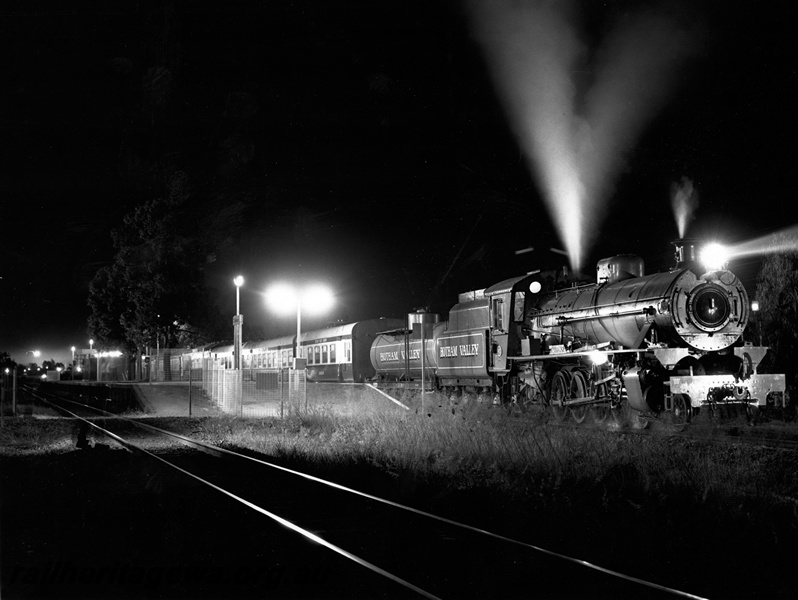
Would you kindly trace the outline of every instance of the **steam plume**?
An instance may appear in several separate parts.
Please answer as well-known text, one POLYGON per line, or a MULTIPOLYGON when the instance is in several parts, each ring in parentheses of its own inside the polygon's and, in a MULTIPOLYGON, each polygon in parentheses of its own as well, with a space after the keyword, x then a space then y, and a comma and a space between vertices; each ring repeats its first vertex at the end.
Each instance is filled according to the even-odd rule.
POLYGON ((623 153, 631 149, 645 125, 665 100, 674 80, 675 68, 691 49, 690 38, 669 20, 651 13, 642 13, 621 23, 594 53, 581 41, 569 19, 568 2, 501 0, 472 0, 472 14, 477 35, 484 48, 493 77, 517 136, 546 201, 549 212, 568 254, 572 268, 579 269, 585 253, 598 234, 613 182, 623 164, 623 153), (572 74, 586 69, 593 75, 593 85, 586 91, 580 89, 572 74))
POLYGON ((672 183, 671 188, 671 205, 676 223, 679 237, 684 238, 686 234, 687 226, 692 219, 695 211, 698 207, 698 193, 694 188, 691 180, 686 177, 682 177, 680 181, 672 183))

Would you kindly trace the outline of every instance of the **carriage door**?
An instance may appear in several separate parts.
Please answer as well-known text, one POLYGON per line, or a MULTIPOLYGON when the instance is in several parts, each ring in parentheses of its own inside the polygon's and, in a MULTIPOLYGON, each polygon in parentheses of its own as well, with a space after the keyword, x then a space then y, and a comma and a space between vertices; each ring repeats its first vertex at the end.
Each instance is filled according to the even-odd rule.
POLYGON ((491 297, 490 303, 491 311, 491 346, 492 362, 494 371, 505 371, 508 369, 507 365, 509 304, 510 297, 508 293, 491 297))

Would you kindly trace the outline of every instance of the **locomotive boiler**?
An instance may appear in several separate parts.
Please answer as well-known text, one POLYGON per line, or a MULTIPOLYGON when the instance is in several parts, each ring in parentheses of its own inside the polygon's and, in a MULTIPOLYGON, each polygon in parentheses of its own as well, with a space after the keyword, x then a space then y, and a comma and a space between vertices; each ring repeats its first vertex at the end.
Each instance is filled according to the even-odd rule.
POLYGON ((675 243, 677 266, 666 272, 645 275, 642 259, 628 254, 598 261, 596 282, 556 288, 539 271, 501 282, 491 287, 462 294, 446 321, 378 336, 372 347, 372 361, 379 381, 417 382, 422 354, 428 380, 451 394, 489 396, 495 401, 520 405, 539 404, 550 407, 558 418, 572 417, 580 423, 589 414, 598 421, 613 416, 638 422, 667 415, 677 422, 687 422, 704 407, 712 409, 723 403, 736 402, 750 407, 766 404, 769 395, 784 391, 784 376, 759 374, 756 368, 768 349, 742 342, 749 317, 749 302, 745 288, 735 274, 723 267, 704 269, 695 258, 695 244, 684 239, 675 243))

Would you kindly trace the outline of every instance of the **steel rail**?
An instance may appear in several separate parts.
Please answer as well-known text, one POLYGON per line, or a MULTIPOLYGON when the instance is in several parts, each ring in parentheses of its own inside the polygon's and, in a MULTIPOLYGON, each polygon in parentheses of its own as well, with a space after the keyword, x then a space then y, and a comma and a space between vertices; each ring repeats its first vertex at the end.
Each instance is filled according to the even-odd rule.
MULTIPOLYGON (((373 495, 260 459, 219 447, 147 424, 117 416, 149 430, 171 436, 182 441, 205 446, 209 449, 231 456, 241 458, 291 474, 343 491, 350 493, 459 528, 522 547, 621 579, 674 595, 695 600, 708 600, 701 596, 652 582, 610 569, 593 563, 499 534, 430 513, 373 495)), ((103 413, 110 414, 106 411, 71 401, 65 400, 103 413)))
MULTIPOLYGON (((153 453, 138 445, 133 443, 79 415, 40 396, 40 400, 92 426, 105 435, 129 449, 135 449, 214 489, 251 509, 264 515, 291 530, 314 542, 378 574, 415 592, 424 597, 434 600, 441 600, 439 597, 360 557, 342 548, 274 513, 263 508, 153 453)), ((198 442, 177 434, 146 425, 146 428, 177 437, 195 444, 207 446, 219 450, 224 450, 202 442, 198 442)), ((65 399, 60 399, 97 411, 110 414, 106 411, 65 399)), ((111 415, 141 425, 132 420, 111 415)))

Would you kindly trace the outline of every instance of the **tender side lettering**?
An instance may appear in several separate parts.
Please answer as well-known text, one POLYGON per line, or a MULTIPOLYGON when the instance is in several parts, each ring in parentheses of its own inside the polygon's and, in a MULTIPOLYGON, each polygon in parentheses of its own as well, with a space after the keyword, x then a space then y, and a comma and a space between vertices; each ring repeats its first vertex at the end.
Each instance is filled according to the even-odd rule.
MULTIPOLYGON (((474 343, 472 344, 456 344, 446 346, 442 344, 439 348, 439 358, 475 357, 479 355, 480 344, 474 343)), ((409 352, 402 350, 379 352, 379 359, 381 363, 386 363, 410 360, 420 360, 421 356, 421 348, 410 349, 409 352)))
POLYGON ((459 356, 479 356, 479 344, 457 344, 459 345, 444 346, 440 346, 439 351, 439 358, 455 358, 459 356))
POLYGON ((420 347, 416 349, 411 349, 408 353, 403 350, 396 351, 382 352, 379 353, 379 358, 380 362, 395 362, 407 360, 418 360, 421 356, 421 352, 420 347))

